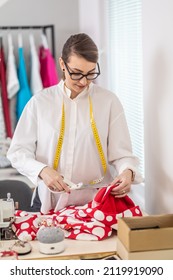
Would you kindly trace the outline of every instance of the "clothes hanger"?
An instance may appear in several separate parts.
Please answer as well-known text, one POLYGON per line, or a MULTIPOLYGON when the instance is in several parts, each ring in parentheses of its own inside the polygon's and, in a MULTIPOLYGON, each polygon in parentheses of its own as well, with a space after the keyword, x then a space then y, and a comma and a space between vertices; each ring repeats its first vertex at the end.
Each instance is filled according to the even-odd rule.
POLYGON ((48 46, 47 37, 46 36, 42 31, 41 36, 41 41, 44 48, 46 49, 50 48, 48 46))
POLYGON ((34 37, 32 33, 30 33, 29 36, 30 45, 33 45, 34 43, 34 37))
POLYGON ((8 39, 8 43, 9 47, 13 47, 12 37, 11 33, 8 33, 7 37, 8 39))
POLYGON ((21 48, 23 47, 23 43, 22 34, 20 33, 18 33, 18 47, 21 48))
POLYGON ((35 42, 34 36, 31 32, 29 35, 29 39, 30 47, 31 51, 35 53, 36 55, 37 52, 35 42))
POLYGON ((1 34, 0 35, 0 49, 3 45, 3 38, 1 34))

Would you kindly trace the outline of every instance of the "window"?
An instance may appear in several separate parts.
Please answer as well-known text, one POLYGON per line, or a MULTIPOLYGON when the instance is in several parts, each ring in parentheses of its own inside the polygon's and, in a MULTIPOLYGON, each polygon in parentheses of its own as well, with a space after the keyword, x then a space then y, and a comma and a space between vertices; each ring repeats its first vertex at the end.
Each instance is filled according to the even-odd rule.
POLYGON ((133 152, 140 160, 140 171, 144 177, 144 136, 143 113, 143 97, 142 74, 142 0, 107 0, 109 37, 109 49, 110 89, 117 94, 122 103, 124 108, 133 146, 133 152))

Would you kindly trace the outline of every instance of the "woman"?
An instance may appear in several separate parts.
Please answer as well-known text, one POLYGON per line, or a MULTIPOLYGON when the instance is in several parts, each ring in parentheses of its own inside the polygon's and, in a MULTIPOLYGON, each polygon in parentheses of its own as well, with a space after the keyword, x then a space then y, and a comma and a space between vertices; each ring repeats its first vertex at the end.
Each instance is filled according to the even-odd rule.
MULTIPOLYGON (((38 195, 41 202, 41 211, 45 213, 52 208, 60 209, 67 205, 72 204, 82 205, 92 199, 99 187, 109 184, 115 185, 112 191, 112 195, 116 197, 121 197, 126 195, 130 190, 132 182, 138 183, 142 180, 137 169, 138 165, 138 160, 132 153, 131 143, 123 109, 120 102, 115 94, 94 84, 95 79, 100 75, 100 68, 98 62, 98 51, 97 47, 93 41, 88 35, 82 33, 80 34, 72 35, 65 43, 62 51, 62 55, 59 60, 60 66, 63 73, 63 78, 58 85, 45 89, 32 98, 27 104, 20 119, 16 128, 8 154, 8 158, 13 166, 22 174, 26 176, 36 185, 38 194, 35 198, 35 203, 38 199, 38 195), (69 180, 76 184, 80 182, 89 187, 83 189, 70 191, 69 185, 65 183, 69 180), (112 166, 116 173, 112 178, 112 166)), ((33 209, 38 209, 33 205, 33 209)))

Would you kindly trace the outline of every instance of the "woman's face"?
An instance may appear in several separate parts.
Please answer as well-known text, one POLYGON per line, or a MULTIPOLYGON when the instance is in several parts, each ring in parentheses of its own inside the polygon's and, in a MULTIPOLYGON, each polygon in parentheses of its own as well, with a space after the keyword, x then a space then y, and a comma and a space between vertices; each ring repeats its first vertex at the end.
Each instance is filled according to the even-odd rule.
POLYGON ((65 83, 67 87, 71 90, 72 96, 74 95, 74 97, 81 93, 91 82, 91 80, 87 80, 86 76, 79 80, 73 80, 70 75, 69 72, 71 73, 80 74, 84 74, 93 73, 97 72, 97 64, 86 60, 83 58, 76 55, 71 55, 73 56, 70 56, 68 63, 65 64, 61 57, 59 61, 60 62, 60 66, 63 71, 64 68, 65 79, 65 83))

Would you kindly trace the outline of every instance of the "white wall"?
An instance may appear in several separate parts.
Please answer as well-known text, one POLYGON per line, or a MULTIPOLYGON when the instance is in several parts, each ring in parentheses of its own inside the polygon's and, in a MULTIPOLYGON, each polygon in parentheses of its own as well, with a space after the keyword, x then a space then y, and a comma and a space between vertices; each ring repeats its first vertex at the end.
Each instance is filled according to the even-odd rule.
MULTIPOLYGON (((79 29, 78 0, 28 0, 10 0, 0 8, 0 26, 9 25, 42 25, 55 24, 55 36, 56 58, 60 57, 62 47, 65 41, 71 34, 78 33, 79 29)), ((25 42, 25 52, 27 57, 28 40, 25 42)), ((41 39, 39 35, 37 31, 37 40, 41 39)), ((0 30, 0 34, 4 34, 5 36, 5 32, 0 30)), ((12 34, 15 34, 13 30, 12 34)), ((35 30, 31 32, 36 32, 35 30)), ((49 46, 51 47, 51 43, 49 46)), ((16 42, 13 43, 16 44, 16 42)))
POLYGON ((79 31, 82 32, 87 33, 94 41, 96 43, 99 50, 99 61, 101 69, 101 74, 99 78, 98 78, 96 82, 100 85, 106 88, 108 87, 108 48, 107 41, 108 43, 107 37, 108 39, 107 29, 106 4, 107 0, 79 0, 79 31))
MULTIPOLYGON (((106 0, 57 0, 10 0, 0 8, 0 25, 28 25, 55 24, 55 34, 56 58, 60 57, 62 47, 66 39, 72 34, 80 32, 84 32, 90 35, 96 43, 100 51, 100 57, 101 75, 97 82, 106 87, 108 82, 107 75, 107 55, 106 12, 106 0)), ((25 56, 27 61, 28 50, 29 46, 26 39, 24 43, 25 56)), ((39 44, 40 32, 34 31, 37 37, 35 40, 37 45, 39 44)), ((17 46, 17 38, 13 43, 17 46)), ((22 32, 25 33, 27 38, 27 31, 22 32)), ((57 62, 58 70, 60 71, 59 66, 57 62)), ((6 34, 4 30, 2 34, 6 34)), ((0 29, 0 35, 2 32, 0 29)), ((12 34, 15 34, 14 30, 12 34)), ((49 44, 50 48, 51 44, 49 44)))
POLYGON ((0 6, 4 5, 8 0, 0 0, 0 6))
POLYGON ((146 192, 145 196, 146 206, 146 212, 154 214, 169 213, 173 213, 173 34, 172 30, 173 22, 173 0, 143 0, 143 51, 144 57, 143 61, 144 67, 144 103, 145 125, 145 140, 146 178, 146 192))

